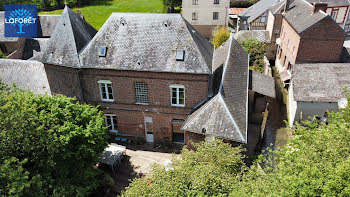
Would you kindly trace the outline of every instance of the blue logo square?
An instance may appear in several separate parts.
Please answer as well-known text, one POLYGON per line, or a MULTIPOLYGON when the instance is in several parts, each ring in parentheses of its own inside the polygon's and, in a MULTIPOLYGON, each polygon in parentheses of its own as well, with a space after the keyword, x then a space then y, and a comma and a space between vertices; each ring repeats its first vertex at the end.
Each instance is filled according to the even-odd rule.
POLYGON ((37 37, 37 5, 31 5, 11 4, 7 4, 9 5, 5 5, 5 15, 4 19, 5 27, 5 37, 37 37))

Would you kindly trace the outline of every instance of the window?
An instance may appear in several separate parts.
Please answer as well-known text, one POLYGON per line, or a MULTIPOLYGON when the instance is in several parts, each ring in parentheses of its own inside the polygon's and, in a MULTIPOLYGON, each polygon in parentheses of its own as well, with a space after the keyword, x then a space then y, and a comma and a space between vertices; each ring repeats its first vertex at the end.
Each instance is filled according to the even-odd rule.
POLYGON ((214 0, 214 4, 219 4, 219 0, 214 0))
POLYGON ((198 20, 198 13, 197 12, 193 12, 192 15, 192 20, 198 20))
POLYGON ((102 101, 106 101, 113 102, 114 100, 113 98, 112 83, 111 81, 100 80, 99 82, 98 80, 100 90, 100 94, 101 98, 102 101))
POLYGON ((182 85, 170 85, 171 93, 171 105, 174 106, 179 106, 184 107, 185 105, 185 87, 182 85))
POLYGON ((260 21, 261 23, 265 23, 266 22, 266 18, 267 17, 264 16, 260 17, 260 21))
POLYGON ((176 53, 176 60, 179 61, 184 61, 184 57, 185 53, 184 50, 177 50, 176 53))
POLYGON ((105 47, 100 47, 98 53, 99 57, 105 57, 106 56, 106 52, 107 48, 105 47))
POLYGON ((118 130, 117 126, 116 115, 112 114, 105 114, 106 122, 106 126, 108 127, 108 131, 113 131, 111 132, 115 131, 114 132, 118 130))
POLYGON ((287 44, 287 48, 291 47, 290 46, 290 40, 288 40, 287 44))
POLYGON ((148 98, 148 88, 147 83, 143 82, 135 82, 134 84, 135 96, 135 100, 137 104, 147 104, 149 103, 148 98))
POLYGON ((218 20, 219 16, 219 12, 213 12, 213 20, 218 20))
POLYGON ((338 10, 333 10, 331 14, 332 19, 335 21, 336 21, 338 13, 338 10))
POLYGON ((198 0, 192 0, 192 4, 194 5, 198 5, 198 0))

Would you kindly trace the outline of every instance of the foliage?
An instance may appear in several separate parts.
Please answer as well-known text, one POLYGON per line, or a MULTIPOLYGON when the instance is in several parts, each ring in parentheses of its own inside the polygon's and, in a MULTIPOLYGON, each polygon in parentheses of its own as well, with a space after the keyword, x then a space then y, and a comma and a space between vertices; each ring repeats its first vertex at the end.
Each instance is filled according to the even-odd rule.
POLYGON ((178 7, 182 6, 182 0, 163 0, 163 5, 165 6, 172 7, 170 8, 178 7))
POLYGON ((219 28, 218 30, 213 37, 213 39, 212 43, 215 47, 215 49, 222 45, 224 42, 230 38, 230 34, 227 30, 227 28, 223 27, 219 28))
POLYGON ((102 113, 96 107, 80 104, 74 99, 63 96, 35 95, 33 93, 20 90, 15 87, 9 88, 0 82, 0 182, 0 196, 85 196, 98 185, 95 177, 98 172, 93 166, 97 163, 98 157, 107 145, 107 141, 105 123, 102 113))
POLYGON ((0 58, 6 58, 6 57, 0 49, 0 58))
POLYGON ((153 166, 153 173, 140 179, 135 179, 122 195, 123 196, 201 196, 205 195, 210 196, 227 193, 231 187, 234 187, 234 181, 245 168, 242 155, 240 154, 243 149, 237 148, 233 148, 228 144, 223 143, 219 140, 216 140, 209 143, 203 142, 200 144, 196 144, 197 151, 191 151, 186 148, 183 149, 179 158, 174 156, 172 165, 166 167, 158 165, 153 166))
MULTIPOLYGON (((162 13, 164 7, 162 4, 162 0, 93 0, 89 5, 81 7, 74 8, 73 11, 80 9, 85 18, 88 23, 92 25, 95 29, 99 30, 111 14, 113 12, 131 12, 154 13, 162 13)), ((62 9, 49 12, 47 14, 61 14, 63 10, 62 9)), ((48 12, 42 12, 38 14, 44 14, 48 12)))
POLYGON ((247 8, 253 5, 255 3, 253 3, 249 1, 231 1, 230 3, 230 7, 233 8, 247 8))
POLYGON ((249 63, 250 69, 255 71, 263 73, 264 71, 264 56, 267 50, 267 45, 261 42, 254 38, 249 38, 251 39, 244 40, 241 44, 242 46, 250 55, 249 63))

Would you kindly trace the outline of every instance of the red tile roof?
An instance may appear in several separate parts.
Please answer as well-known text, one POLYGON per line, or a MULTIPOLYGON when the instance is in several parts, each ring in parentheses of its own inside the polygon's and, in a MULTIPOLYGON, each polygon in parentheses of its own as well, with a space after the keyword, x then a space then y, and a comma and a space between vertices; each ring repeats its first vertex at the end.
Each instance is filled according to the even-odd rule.
POLYGON ((229 9, 229 13, 230 15, 234 14, 238 14, 244 11, 246 8, 231 8, 229 9))

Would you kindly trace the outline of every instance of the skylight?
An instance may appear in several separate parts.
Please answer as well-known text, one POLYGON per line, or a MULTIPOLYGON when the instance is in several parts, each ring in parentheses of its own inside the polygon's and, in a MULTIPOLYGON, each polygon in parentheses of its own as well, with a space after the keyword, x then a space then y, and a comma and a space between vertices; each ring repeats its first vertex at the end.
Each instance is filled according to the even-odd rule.
POLYGON ((106 49, 107 51, 106 47, 100 47, 98 51, 99 58, 100 57, 105 57, 106 55, 106 49))
POLYGON ((184 61, 184 57, 185 53, 184 50, 177 50, 176 53, 176 60, 179 61, 184 61))

